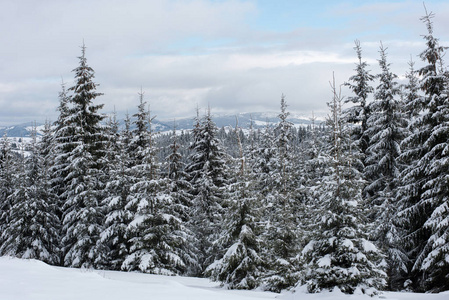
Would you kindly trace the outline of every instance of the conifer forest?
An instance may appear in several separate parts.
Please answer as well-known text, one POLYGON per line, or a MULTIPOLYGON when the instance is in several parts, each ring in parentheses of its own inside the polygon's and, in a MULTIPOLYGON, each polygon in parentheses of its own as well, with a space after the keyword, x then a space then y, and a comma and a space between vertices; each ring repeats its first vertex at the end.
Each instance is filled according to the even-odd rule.
POLYGON ((137 113, 126 116, 122 127, 115 114, 107 115, 103 112, 102 95, 94 77, 94 69, 88 65, 86 47, 82 46, 78 66, 73 70, 74 86, 61 85, 57 120, 46 124, 42 136, 33 135, 28 156, 13 150, 7 134, 0 140, 0 254, 28 259, 34 258, 56 266, 140 272, 155 274, 207 277, 231 289, 262 289, 277 292, 304 284, 311 293, 338 288, 349 295, 358 290, 371 295, 383 290, 425 292, 449 291, 449 71, 443 57, 447 50, 434 35, 433 13, 426 13, 421 20, 427 31, 422 40, 422 51, 403 74, 393 74, 386 44, 379 43, 378 74, 373 74, 363 55, 361 41, 355 40, 353 75, 343 83, 350 93, 343 96, 331 75, 328 103, 328 116, 324 124, 314 120, 310 126, 296 127, 289 121, 288 99, 281 95, 277 125, 242 130, 237 122, 234 129, 217 128, 210 108, 197 111, 193 130, 163 134, 154 131, 151 113, 143 91, 136 95, 137 113), (399 84, 399 75, 406 77, 406 84, 399 84))

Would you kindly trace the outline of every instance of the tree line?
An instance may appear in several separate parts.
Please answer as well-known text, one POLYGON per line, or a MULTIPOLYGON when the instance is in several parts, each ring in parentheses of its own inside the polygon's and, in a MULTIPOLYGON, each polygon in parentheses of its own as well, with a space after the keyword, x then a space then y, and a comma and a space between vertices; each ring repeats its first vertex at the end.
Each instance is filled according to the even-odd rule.
POLYGON ((140 92, 137 113, 126 118, 122 129, 115 115, 107 117, 99 111, 104 106, 95 102, 101 96, 94 81, 94 70, 88 66, 84 45, 75 74, 75 84, 67 89, 64 83, 59 96, 59 117, 53 124, 47 123, 40 140, 33 134, 29 155, 16 155, 6 135, 0 143, 0 254, 41 260, 49 264, 71 267, 134 271, 156 274, 210 277, 231 289, 251 289, 259 287, 275 292, 305 284, 310 292, 338 288, 346 293, 361 292, 374 295, 378 290, 440 291, 449 290, 449 97, 449 74, 443 59, 446 50, 433 35, 432 14, 427 13, 422 19, 428 30, 424 38, 426 49, 419 55, 425 66, 416 70, 411 60, 406 84, 400 85, 387 60, 387 48, 380 44, 379 73, 373 76, 363 58, 360 41, 355 42, 357 58, 355 73, 345 84, 351 90, 351 96, 343 98, 335 81, 331 82, 329 113, 325 126, 314 125, 297 129, 288 120, 289 113, 285 96, 281 98, 277 125, 243 131, 236 125, 235 130, 217 129, 209 109, 202 116, 198 110, 193 131, 159 136, 152 128, 153 117, 147 109, 144 93, 140 92))

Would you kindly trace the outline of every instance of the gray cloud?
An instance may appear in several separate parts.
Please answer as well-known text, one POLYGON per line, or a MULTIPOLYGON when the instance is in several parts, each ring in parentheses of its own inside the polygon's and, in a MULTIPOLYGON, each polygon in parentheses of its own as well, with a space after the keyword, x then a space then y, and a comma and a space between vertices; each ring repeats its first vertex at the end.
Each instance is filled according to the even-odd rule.
MULTIPOLYGON (((83 38, 87 46, 87 61, 96 72, 95 81, 100 84, 98 91, 106 94, 98 100, 105 104, 105 112, 116 110, 121 114, 127 111, 134 112, 138 102, 138 93, 142 87, 153 112, 161 118, 193 116, 197 104, 205 108, 209 103, 215 112, 274 111, 278 109, 281 93, 285 94, 291 110, 306 113, 325 111, 330 94, 329 83, 334 71, 338 82, 344 82, 353 72, 355 57, 353 39, 361 39, 365 59, 369 61, 372 74, 378 72, 377 59, 380 39, 389 49, 389 59, 395 72, 399 75, 405 74, 410 54, 419 62, 417 56, 425 47, 420 35, 425 33, 425 27, 418 19, 423 13, 422 4, 410 1, 391 3, 377 2, 354 6, 337 2, 326 5, 318 17, 318 24, 281 31, 259 29, 247 21, 258 17, 257 1, 150 1, 138 0, 125 2, 116 0, 74 1, 28 1, 4 0, 0 10, 0 27, 9 29, 0 31, 0 125, 21 121, 43 121, 47 118, 55 121, 61 77, 71 86, 73 79, 72 71, 77 65, 83 38)), ((437 12, 435 20, 435 33, 444 45, 449 39, 449 34, 444 30, 449 24, 449 3, 435 2, 427 8, 437 12)))

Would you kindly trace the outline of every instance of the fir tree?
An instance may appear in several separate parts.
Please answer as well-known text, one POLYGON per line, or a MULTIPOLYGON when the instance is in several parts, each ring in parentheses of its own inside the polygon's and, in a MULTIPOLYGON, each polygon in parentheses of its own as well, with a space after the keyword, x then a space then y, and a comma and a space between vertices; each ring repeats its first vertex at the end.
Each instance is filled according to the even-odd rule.
POLYGON ((261 194, 264 198, 265 204, 266 206, 268 202, 272 201, 267 199, 270 198, 270 194, 275 188, 274 183, 280 180, 273 180, 273 174, 276 168, 276 152, 277 152, 274 132, 267 122, 267 123, 261 135, 260 141, 254 148, 252 155, 254 159, 252 167, 257 177, 256 183, 261 194))
POLYGON ((181 257, 179 249, 184 241, 180 235, 183 230, 181 221, 173 213, 170 206, 172 199, 166 190, 167 182, 160 175, 160 165, 157 160, 155 143, 151 126, 153 118, 145 110, 146 104, 143 100, 143 93, 140 93, 140 102, 138 110, 136 123, 137 127, 133 142, 137 163, 132 166, 131 172, 133 184, 130 191, 129 201, 125 208, 133 212, 133 218, 127 229, 127 235, 130 245, 129 254, 122 265, 122 269, 129 270, 137 270, 149 273, 171 275, 183 273, 186 267, 185 257, 181 257))
POLYGON ((407 252, 411 264, 408 277, 413 281, 413 288, 417 291, 427 290, 436 291, 448 289, 447 278, 449 270, 447 262, 447 221, 445 221, 445 210, 447 215, 447 185, 445 179, 447 175, 446 164, 448 131, 446 127, 448 98, 447 92, 448 86, 448 80, 447 73, 444 68, 443 58, 446 48, 439 45, 438 39, 434 37, 433 32, 432 13, 427 13, 422 19, 426 26, 428 33, 424 37, 427 47, 420 55, 421 59, 428 64, 417 71, 420 76, 420 88, 424 93, 424 97, 415 97, 409 103, 409 107, 413 109, 412 116, 416 116, 410 125, 411 135, 403 141, 406 150, 402 156, 403 162, 410 162, 401 175, 402 179, 399 196, 401 201, 401 210, 399 214, 399 219, 406 232, 404 238, 407 252))
POLYGON ((53 191, 58 197, 58 215, 61 220, 62 218, 62 208, 66 200, 63 196, 67 185, 68 165, 68 157, 74 146, 71 142, 72 137, 74 133, 74 128, 70 123, 70 115, 69 108, 70 96, 68 95, 64 82, 61 85, 61 91, 59 94, 59 105, 57 111, 59 112, 58 119, 54 122, 52 132, 52 142, 53 146, 49 149, 50 151, 51 158, 54 162, 50 168, 50 172, 51 184, 53 191))
POLYGON ((361 210, 363 181, 360 172, 354 167, 357 159, 357 149, 352 148, 345 123, 341 116, 341 98, 337 93, 333 84, 333 100, 330 104, 331 114, 328 121, 330 137, 330 142, 327 162, 329 173, 324 179, 319 191, 320 197, 317 201, 315 216, 316 220, 315 235, 302 251, 304 266, 301 282, 306 284, 309 292, 318 292, 326 289, 331 290, 338 288, 345 293, 352 293, 357 289, 361 289, 365 293, 371 294, 385 285, 385 274, 379 265, 383 259, 376 247, 368 239, 366 221, 361 210))
POLYGON ((298 212, 298 203, 295 198, 296 196, 294 167, 292 165, 295 160, 291 143, 292 135, 292 123, 287 120, 289 114, 287 111, 287 106, 284 95, 281 98, 281 111, 278 117, 280 121, 276 129, 277 134, 275 142, 274 168, 270 175, 273 187, 270 191, 266 209, 268 216, 268 221, 265 236, 268 252, 266 255, 270 265, 270 271, 265 279, 267 289, 274 291, 279 292, 283 289, 293 286, 297 281, 293 273, 294 272, 293 261, 297 253, 298 240, 297 232, 296 215, 298 212))
POLYGON ((209 108, 207 113, 202 120, 197 119, 197 124, 193 132, 192 153, 190 157, 190 163, 186 167, 186 171, 189 177, 189 181, 192 187, 192 204, 193 208, 190 223, 192 230, 196 232, 198 242, 196 246, 199 252, 198 257, 200 262, 201 272, 214 261, 220 250, 214 248, 213 241, 216 240, 218 229, 222 220, 223 210, 223 206, 227 205, 224 193, 224 189, 227 182, 226 173, 226 155, 222 148, 221 144, 217 138, 217 128, 212 119, 209 108))
POLYGON ((191 216, 192 207, 190 190, 192 189, 190 184, 187 180, 187 175, 185 172, 185 165, 182 161, 182 157, 179 151, 181 146, 178 142, 178 138, 175 125, 171 136, 172 142, 170 146, 171 153, 167 156, 166 160, 168 164, 167 185, 167 190, 170 197, 171 201, 167 208, 173 216, 172 223, 172 227, 174 239, 178 240, 177 250, 179 254, 186 266, 181 270, 183 274, 193 275, 199 267, 197 255, 197 249, 195 249, 195 236, 188 226, 191 216))
MULTIPOLYGON (((16 172, 15 168, 14 157, 8 137, 6 131, 0 142, 0 232, 4 232, 8 226, 9 222, 9 212, 11 208, 10 196, 14 191, 13 181, 13 177, 16 172)), ((4 238, 0 234, 0 245, 2 245, 4 238)), ((0 256, 2 253, 0 251, 0 256)))
POLYGON ((94 72, 87 64, 85 53, 85 46, 83 45, 82 54, 79 58, 81 64, 75 70, 75 85, 68 90, 74 92, 70 100, 71 107, 65 124, 69 125, 68 131, 73 133, 66 149, 68 166, 64 169, 67 173, 65 190, 62 196, 65 200, 63 208, 63 224, 64 265, 74 267, 104 267, 106 250, 103 244, 99 242, 100 233, 103 231, 104 209, 101 204, 104 186, 101 181, 102 174, 105 138, 104 129, 100 122, 105 118, 97 111, 103 107, 102 103, 96 106, 93 102, 101 93, 96 92, 97 84, 93 82, 94 72))
POLYGON ((108 268, 115 270, 120 270, 124 260, 128 254, 130 246, 126 237, 126 230, 128 225, 132 219, 132 215, 130 211, 125 208, 129 200, 131 182, 130 173, 130 160, 128 148, 131 141, 130 124, 128 115, 125 120, 125 128, 120 134, 118 131, 118 123, 115 118, 115 113, 113 118, 110 122, 110 131, 108 148, 109 166, 109 180, 106 185, 106 197, 103 204, 107 207, 107 213, 105 217, 104 230, 101 235, 101 242, 107 244, 109 249, 107 260, 108 260, 108 268))
POLYGON ((48 143, 50 130, 48 124, 42 141, 44 148, 39 149, 36 140, 36 129, 33 130, 33 139, 31 145, 31 153, 26 159, 21 162, 21 167, 16 176, 15 183, 15 190, 10 196, 11 207, 9 211, 9 223, 7 228, 3 232, 4 242, 0 248, 0 252, 17 257, 30 259, 31 258, 38 259, 50 264, 55 264, 59 263, 58 247, 59 233, 59 220, 55 212, 56 202, 56 197, 51 190, 48 179, 48 168, 49 164, 48 157, 44 157, 44 151, 49 145, 43 143, 48 143))
POLYGON ((235 175, 235 179, 229 187, 230 192, 229 197, 230 204, 226 211, 222 226, 221 234, 215 242, 223 252, 223 256, 219 259, 215 261, 207 268, 205 273, 214 280, 219 281, 224 285, 232 289, 252 289, 258 287, 261 283, 261 277, 264 271, 265 264, 261 255, 263 242, 259 237, 262 229, 260 225, 261 210, 260 201, 256 195, 254 175, 251 168, 246 167, 242 144, 239 134, 237 121, 236 132, 239 151, 239 156, 236 160, 235 175))
POLYGON ((415 267, 419 267, 424 273, 425 280, 422 284, 426 290, 437 292, 449 289, 449 191, 447 180, 449 173, 449 144, 449 74, 444 66, 443 57, 448 47, 439 46, 438 40, 433 35, 432 14, 428 14, 423 18, 428 30, 428 35, 424 37, 428 47, 420 56, 428 65, 420 69, 419 73, 422 77, 420 88, 424 91, 428 110, 424 112, 422 119, 423 126, 429 134, 423 144, 426 151, 416 166, 424 171, 426 180, 422 187, 423 191, 418 206, 430 208, 431 213, 425 221, 424 226, 430 233, 422 252, 418 256, 415 267))
POLYGON ((372 237, 376 242, 378 247, 388 254, 390 282, 389 289, 400 289, 401 285, 396 282, 408 271, 404 262, 404 254, 401 248, 399 240, 401 234, 394 217, 398 206, 395 200, 395 192, 398 185, 399 175, 401 168, 398 158, 401 153, 400 144, 407 134, 405 130, 406 122, 398 96, 400 91, 396 82, 397 76, 390 71, 390 65, 387 61, 386 49, 381 43, 379 64, 382 72, 378 76, 380 83, 376 90, 374 102, 370 105, 371 115, 369 119, 367 132, 370 137, 370 145, 367 150, 368 154, 366 161, 366 172, 369 182, 365 189, 368 197, 371 221, 375 226, 372 237))
MULTIPOLYGON (((350 77, 348 82, 344 83, 355 95, 347 98, 346 103, 351 103, 354 105, 346 109, 344 113, 346 119, 349 124, 354 124, 353 131, 350 137, 357 143, 357 147, 361 150, 362 156, 361 162, 364 163, 366 152, 369 146, 369 138, 366 132, 368 128, 368 119, 370 115, 370 109, 368 101, 368 97, 374 90, 370 83, 374 80, 374 76, 369 73, 368 64, 362 60, 362 49, 359 41, 356 39, 354 48, 357 54, 358 60, 355 70, 356 74, 350 77)), ((364 165, 358 166, 362 171, 364 165)))

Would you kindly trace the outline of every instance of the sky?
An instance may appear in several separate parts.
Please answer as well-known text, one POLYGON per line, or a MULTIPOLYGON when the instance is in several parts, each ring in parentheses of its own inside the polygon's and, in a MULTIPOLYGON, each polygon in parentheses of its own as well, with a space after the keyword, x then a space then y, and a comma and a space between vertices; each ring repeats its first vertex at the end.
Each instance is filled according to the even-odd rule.
MULTIPOLYGON (((140 99, 138 93, 142 90, 153 114, 162 120, 195 116, 196 108, 211 108, 212 114, 234 114, 242 112, 278 112, 281 95, 285 95, 289 112, 304 116, 327 114, 327 103, 332 96, 329 84, 334 74, 337 85, 345 83, 353 73, 357 60, 353 40, 360 39, 363 55, 373 75, 379 72, 378 61, 380 40, 387 49, 388 59, 394 72, 402 79, 407 70, 410 59, 415 60, 417 69, 423 65, 418 55, 426 48, 422 36, 427 30, 420 18, 425 12, 422 1, 360 1, 317 0, 313 1, 291 0, 130 0, 126 1, 110 0, 0 0, 0 126, 31 122, 55 121, 57 117, 58 96, 63 81, 68 88, 74 84, 74 74, 72 70, 78 66, 81 47, 85 43, 88 65, 95 70, 95 82, 99 85, 97 91, 105 94, 96 99, 96 104, 104 104, 103 113, 117 112, 120 118, 127 112, 133 115, 140 99)), ((449 0, 426 0, 427 11, 435 12, 434 34, 444 46, 449 44, 449 0)), ((342 97, 351 96, 350 91, 342 87, 342 97)))

